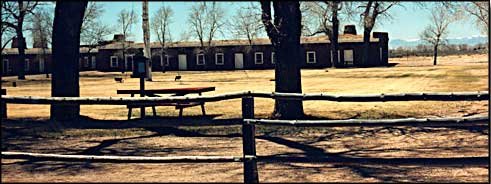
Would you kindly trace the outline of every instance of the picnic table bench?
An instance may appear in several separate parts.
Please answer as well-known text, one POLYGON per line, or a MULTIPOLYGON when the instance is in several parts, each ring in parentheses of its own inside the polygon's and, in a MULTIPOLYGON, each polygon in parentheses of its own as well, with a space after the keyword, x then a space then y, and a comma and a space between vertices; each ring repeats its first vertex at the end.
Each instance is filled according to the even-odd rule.
MULTIPOLYGON (((144 89, 144 96, 155 97, 162 97, 157 94, 173 94, 170 96, 184 96, 188 94, 196 94, 200 95, 205 92, 214 91, 216 87, 192 87, 188 88, 178 88, 156 89, 144 89)), ((204 106, 204 102, 188 102, 186 103, 180 102, 176 103, 160 103, 152 106, 153 116, 156 116, 156 111, 155 106, 175 106, 176 109, 179 109, 179 118, 182 118, 183 110, 184 108, 196 106, 200 105, 202 112, 203 116, 206 115, 204 106)), ((137 94, 141 94, 141 90, 117 90, 117 94, 130 94, 132 98, 137 94)), ((128 111, 128 119, 131 119, 132 109, 135 108, 147 107, 148 106, 134 105, 127 105, 128 111)))

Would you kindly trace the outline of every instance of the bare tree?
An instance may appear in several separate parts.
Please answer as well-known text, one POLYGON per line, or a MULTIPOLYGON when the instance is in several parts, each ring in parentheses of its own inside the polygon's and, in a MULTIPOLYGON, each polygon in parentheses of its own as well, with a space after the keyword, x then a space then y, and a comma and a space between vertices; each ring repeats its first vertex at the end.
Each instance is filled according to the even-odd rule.
POLYGON ((390 18, 390 14, 388 12, 389 9, 400 3, 398 2, 373 1, 369 1, 361 4, 357 7, 363 9, 363 12, 360 14, 364 29, 363 38, 363 50, 362 65, 368 65, 369 57, 369 49, 370 35, 379 17, 386 17, 390 18))
POLYGON ((151 59, 146 60, 145 64, 146 72, 146 77, 148 81, 152 81, 152 63, 151 58, 150 39, 150 32, 149 23, 148 6, 148 2, 149 1, 145 0, 142 3, 142 28, 143 32, 144 48, 144 56, 151 59))
MULTIPOLYGON (((300 9, 300 5, 298 1, 273 1, 273 4, 269 1, 261 1, 262 19, 265 29, 271 41, 274 50, 277 55, 278 59, 275 65, 275 92, 294 93, 302 93, 300 69, 301 56, 300 51, 301 22, 302 17, 300 9), (274 20, 271 11, 271 5, 273 6, 274 12, 274 20)), ((303 117, 303 105, 302 100, 292 99, 275 99, 275 109, 272 115, 277 118, 288 119, 297 119, 303 117)))
MULTIPOLYGON (((15 36, 15 29, 14 29, 6 24, 2 23, 0 33, 2 37, 1 38, 1 44, 2 46, 0 52, 4 50, 8 44, 12 41, 15 36)), ((0 4, 1 20, 3 22, 7 22, 9 18, 9 13, 4 10, 3 7, 7 2, 6 1, 2 1, 0 4)))
POLYGON ((39 3, 36 1, 25 1, 20 0, 18 1, 2 1, 2 16, 6 16, 5 19, 2 17, 2 27, 5 26, 9 27, 15 31, 18 44, 18 50, 19 52, 17 66, 18 80, 25 80, 25 64, 24 59, 25 61, 25 50, 27 47, 24 35, 23 36, 24 23, 25 17, 34 13, 33 11, 39 3))
POLYGON ((259 7, 255 4, 251 3, 248 7, 242 7, 238 10, 231 23, 231 27, 232 33, 236 35, 239 38, 247 38, 250 46, 254 45, 253 44, 253 40, 264 34, 264 27, 261 21, 261 11, 259 11, 259 7))
MULTIPOLYGON (((79 56, 80 32, 82 25, 84 12, 87 5, 87 1, 57 1, 55 9, 55 16, 53 26, 53 66, 51 95, 54 97, 80 97, 79 80, 79 56)), ((50 116, 52 120, 57 120, 73 122, 80 116, 80 105, 53 104, 51 105, 50 116)))
POLYGON ((100 18, 104 12, 104 8, 102 4, 92 1, 91 0, 88 4, 84 14, 82 27, 81 30, 81 43, 88 45, 88 52, 90 53, 91 50, 96 48, 101 42, 105 41, 105 37, 113 33, 114 30, 108 25, 101 22, 100 18))
POLYGON ((437 60, 438 50, 439 46, 445 43, 445 39, 448 33, 448 25, 454 20, 455 20, 449 13, 446 9, 440 6, 436 6, 431 12, 431 24, 426 27, 423 32, 420 33, 420 38, 425 41, 429 43, 433 46, 433 55, 434 59, 433 61, 433 65, 437 65, 437 60))
POLYGON ((469 14, 476 18, 476 24, 481 28, 481 32, 487 34, 485 35, 489 34, 489 2, 485 1, 475 1, 471 2, 467 2, 463 5, 463 9, 469 14))
MULTIPOLYGON (((328 36, 331 44, 330 45, 332 57, 332 66, 337 67, 339 63, 338 58, 339 43, 338 42, 339 33, 340 17, 345 16, 348 20, 351 15, 349 11, 341 12, 344 6, 350 6, 351 2, 331 1, 313 1, 311 2, 303 2, 302 7, 304 14, 302 14, 306 17, 302 19, 303 21, 304 32, 309 36, 313 36, 317 34, 324 34, 328 36)), ((343 9, 349 10, 347 7, 343 9)))
MULTIPOLYGON (((162 6, 157 10, 159 11, 155 12, 152 18, 152 29, 157 36, 157 40, 159 41, 161 48, 161 57, 165 57, 166 50, 172 41, 171 33, 170 29, 170 25, 172 21, 173 11, 170 7, 166 6, 162 6)), ((165 71, 165 64, 162 64, 162 71, 165 71)))
MULTIPOLYGON (((126 43, 126 39, 131 36, 132 32, 132 28, 138 21, 136 13, 133 10, 129 11, 125 9, 124 9, 119 12, 118 17, 118 23, 121 29, 121 33, 123 37, 122 41, 121 39, 121 43, 122 51, 121 49, 123 60, 125 59, 127 50, 130 48, 126 43)), ((122 72, 126 71, 123 67, 122 72)))
POLYGON ((219 29, 225 25, 224 14, 225 10, 215 2, 208 3, 206 2, 202 2, 198 4, 191 7, 191 11, 189 15, 188 20, 191 26, 191 31, 194 32, 194 36, 198 38, 200 42, 201 48, 205 50, 205 53, 207 48, 211 47, 211 43, 219 29))
POLYGON ((38 47, 42 49, 42 55, 39 57, 42 57, 42 61, 44 66, 44 73, 46 74, 46 78, 49 78, 49 72, 47 63, 47 50, 49 46, 52 42, 52 37, 53 17, 52 10, 44 8, 38 8, 34 13, 31 20, 32 24, 30 28, 33 40, 34 40, 33 47, 38 47))

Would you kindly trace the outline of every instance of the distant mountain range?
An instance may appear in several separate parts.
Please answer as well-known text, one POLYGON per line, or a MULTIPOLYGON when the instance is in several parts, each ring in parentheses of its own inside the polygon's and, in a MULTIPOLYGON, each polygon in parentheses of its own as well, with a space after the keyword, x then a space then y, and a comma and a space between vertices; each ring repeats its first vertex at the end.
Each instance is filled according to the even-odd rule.
MULTIPOLYGON (((470 36, 472 37, 453 38, 449 38, 447 39, 449 44, 467 44, 470 46, 482 43, 487 43, 488 41, 488 37, 482 36, 470 36)), ((428 44, 422 40, 418 39, 411 40, 395 39, 390 40, 390 37, 389 39, 389 49, 395 49, 398 47, 415 47, 420 44, 428 44)))

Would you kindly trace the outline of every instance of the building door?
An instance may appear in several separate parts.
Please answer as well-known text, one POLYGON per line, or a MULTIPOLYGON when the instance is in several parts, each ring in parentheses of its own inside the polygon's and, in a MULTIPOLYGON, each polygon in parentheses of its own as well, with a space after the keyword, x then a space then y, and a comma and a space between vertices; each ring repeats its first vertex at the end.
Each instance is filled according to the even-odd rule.
POLYGON ((96 68, 96 56, 92 56, 91 59, 91 68, 94 69, 96 68))
POLYGON ((243 54, 241 53, 235 53, 235 69, 243 69, 243 54))
POLYGON ((39 58, 39 72, 42 73, 45 71, 45 62, 44 58, 40 57, 42 58, 39 58))
POLYGON ((128 55, 127 57, 126 55, 125 66, 126 71, 132 71, 133 69, 133 55, 128 55))
POLYGON ((179 70, 187 70, 187 59, 185 54, 179 54, 178 57, 178 64, 179 70))

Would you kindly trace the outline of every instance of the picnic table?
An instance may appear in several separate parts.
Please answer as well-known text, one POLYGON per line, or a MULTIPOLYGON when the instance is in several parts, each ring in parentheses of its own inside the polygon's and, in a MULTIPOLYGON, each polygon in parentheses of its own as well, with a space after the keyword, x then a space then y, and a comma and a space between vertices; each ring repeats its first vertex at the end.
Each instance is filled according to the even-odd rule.
MULTIPOLYGON (((145 89, 143 95, 151 97, 162 97, 158 94, 171 94, 171 96, 184 96, 190 94, 196 94, 200 95, 205 92, 214 91, 216 87, 190 87, 188 88, 177 88, 155 89, 145 89)), ((182 118, 183 110, 184 108, 196 106, 200 105, 202 112, 203 116, 206 115, 204 106, 204 102, 180 102, 176 103, 160 103, 156 105, 152 105, 153 116, 156 116, 156 111, 155 106, 175 106, 176 109, 179 109, 179 118, 182 118)), ((129 89, 123 90, 117 90, 117 94, 130 94, 132 98, 137 94, 141 95, 141 91, 139 89, 135 90, 129 89)), ((128 105, 127 108, 129 109, 128 114, 128 119, 131 119, 132 111, 133 108, 140 108, 143 106, 135 105, 128 105)))

